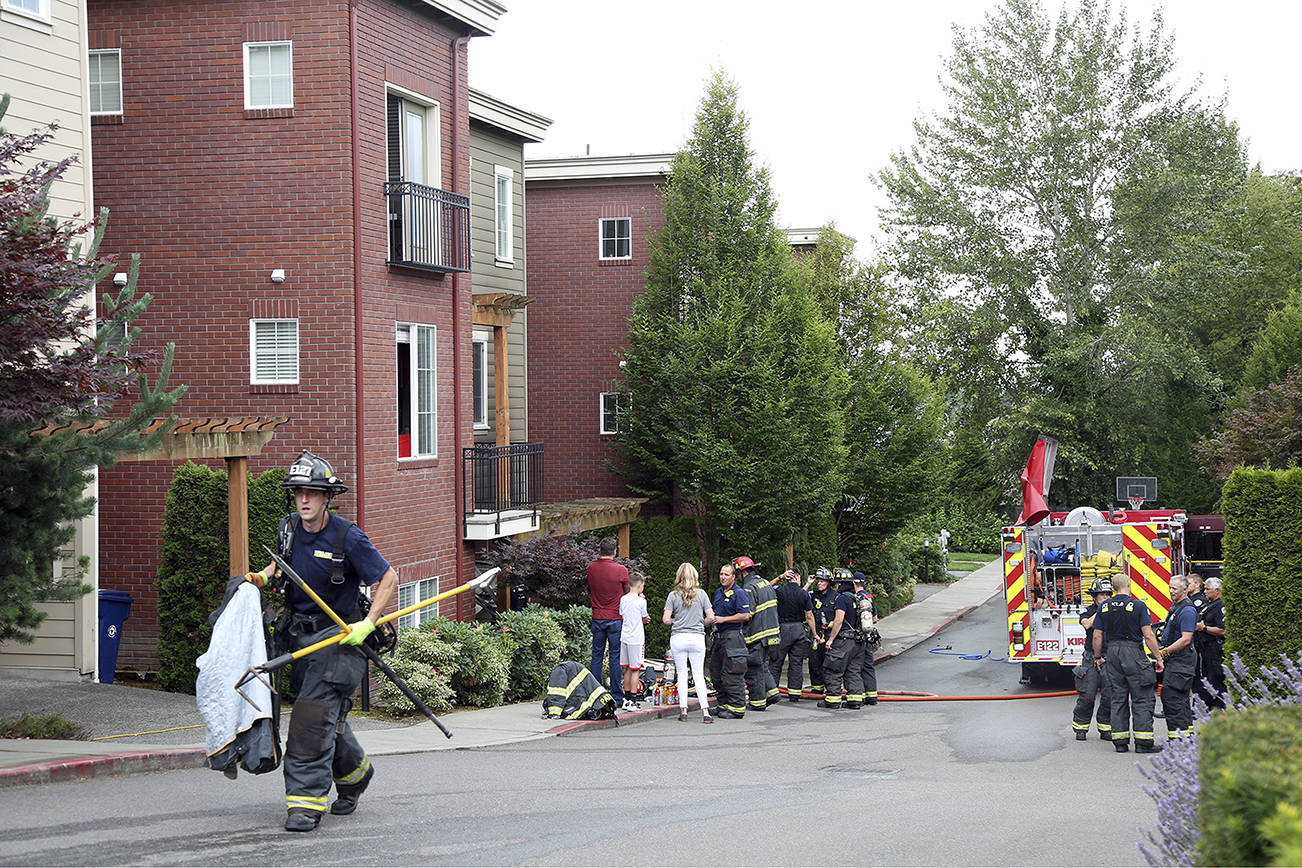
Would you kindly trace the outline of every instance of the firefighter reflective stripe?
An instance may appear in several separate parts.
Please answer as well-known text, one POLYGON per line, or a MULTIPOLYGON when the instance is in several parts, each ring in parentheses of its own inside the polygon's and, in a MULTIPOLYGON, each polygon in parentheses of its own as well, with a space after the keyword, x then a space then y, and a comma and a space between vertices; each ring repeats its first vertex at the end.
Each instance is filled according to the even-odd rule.
POLYGON ((1156 524, 1123 524, 1123 545, 1127 562, 1127 573, 1131 576, 1133 596, 1145 602, 1155 619, 1160 622, 1166 618, 1171 606, 1170 589, 1171 570, 1170 549, 1160 550, 1153 544, 1161 536, 1156 524))
POLYGON ((769 688, 766 692, 766 698, 772 698, 778 696, 780 693, 779 689, 775 686, 776 687, 769 688))
POLYGON ((327 805, 327 797, 323 796, 319 797, 286 794, 286 803, 287 809, 299 808, 321 812, 325 812, 327 805))
POLYGON ((1029 656, 1031 649, 1029 630, 1029 610, 1027 600, 1024 567, 1024 552, 1023 529, 1015 527, 1010 536, 1005 536, 1004 554, 1005 595, 1008 607, 1009 657, 1016 658, 1029 656), (1022 648, 1016 648, 1013 641, 1013 636, 1019 633, 1023 636, 1022 648))
POLYGON ((602 686, 597 689, 592 691, 588 698, 577 708, 573 715, 575 719, 579 718, 593 705, 597 702, 609 699, 613 702, 613 698, 607 689, 602 686))
POLYGON ((1128 741, 1132 733, 1129 730, 1118 730, 1113 732, 1113 741, 1128 741))
POLYGON ((564 688, 556 687, 549 687, 547 692, 549 696, 557 696, 563 699, 569 697, 577 686, 581 683, 588 673, 586 670, 581 670, 564 688))
MULTIPOLYGON (((755 643, 778 638, 779 632, 779 628, 775 626, 746 636, 744 641, 749 645, 755 643)), ((773 644, 770 642, 765 642, 765 644, 773 644)))
POLYGON ((343 777, 334 779, 337 784, 352 785, 360 782, 370 768, 371 764, 369 758, 364 756, 362 763, 354 771, 343 777))
POLYGON ((745 707, 724 703, 719 703, 718 707, 737 714, 744 714, 745 711, 745 707))
POLYGON ((866 692, 865 697, 867 699, 878 699, 878 691, 874 690, 866 692))
POLYGON ((847 702, 863 702, 865 698, 865 694, 851 694, 847 693, 845 698, 847 702))
POLYGON ((1153 741, 1154 737, 1154 733, 1151 731, 1144 732, 1138 731, 1133 731, 1133 736, 1136 741, 1153 741))
MULTIPOLYGON (((1082 724, 1077 722, 1073 721, 1072 726, 1074 730, 1079 731, 1083 731, 1088 732, 1090 728, 1090 723, 1088 722, 1082 724)), ((1101 725, 1099 729, 1102 729, 1101 725)))
POLYGON ((1110 723, 1102 722, 1098 722, 1097 727, 1100 733, 1111 732, 1112 728, 1110 723))

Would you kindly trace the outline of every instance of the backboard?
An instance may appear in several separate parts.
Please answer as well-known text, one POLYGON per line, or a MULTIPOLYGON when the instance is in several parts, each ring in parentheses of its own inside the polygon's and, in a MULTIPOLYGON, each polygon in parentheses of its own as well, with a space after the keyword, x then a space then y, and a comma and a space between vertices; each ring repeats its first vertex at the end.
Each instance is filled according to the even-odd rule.
POLYGON ((1143 503, 1157 503, 1157 477, 1142 477, 1120 476, 1116 479, 1116 502, 1128 502, 1132 509, 1138 509, 1143 503))

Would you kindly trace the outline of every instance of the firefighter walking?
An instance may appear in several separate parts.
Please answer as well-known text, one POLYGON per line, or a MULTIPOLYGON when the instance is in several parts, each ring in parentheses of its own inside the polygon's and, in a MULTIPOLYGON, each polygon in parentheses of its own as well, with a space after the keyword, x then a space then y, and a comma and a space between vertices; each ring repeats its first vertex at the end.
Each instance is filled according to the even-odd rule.
POLYGON ((1133 735, 1136 753, 1157 753, 1162 748, 1154 744, 1153 715, 1157 672, 1163 671, 1163 663, 1152 627, 1151 614, 1143 602, 1130 596, 1131 579, 1122 572, 1111 577, 1114 595, 1100 606, 1093 641, 1095 666, 1101 668, 1111 694, 1112 741, 1117 752, 1129 752, 1129 741, 1133 735), (1156 659, 1151 664, 1143 652, 1146 645, 1156 659), (1107 656, 1102 654, 1106 644, 1107 656))
POLYGON ((776 681, 771 672, 770 659, 775 653, 779 637, 779 629, 776 593, 771 585, 758 574, 759 565, 748 556, 739 556, 733 564, 751 604, 751 617, 743 626, 743 636, 747 647, 748 657, 745 679, 747 694, 746 706, 748 711, 765 711, 779 696, 776 681))
POLYGON ((800 577, 796 570, 788 570, 780 578, 787 579, 776 588, 777 609, 779 625, 779 641, 770 663, 770 670, 775 683, 780 682, 782 665, 787 664, 787 696, 789 702, 799 702, 803 689, 803 667, 812 650, 810 637, 817 632, 813 615, 813 603, 810 594, 798 584, 800 577))
MULTIPOLYGON (((1094 664, 1091 654, 1094 644, 1094 636, 1100 629, 1097 622, 1100 606, 1112 596, 1112 585, 1108 578, 1096 578, 1088 590, 1093 602, 1082 612, 1080 624, 1086 629, 1086 638, 1082 660, 1073 671, 1078 696, 1073 713, 1072 727, 1077 740, 1083 741, 1087 739, 1091 724, 1091 718, 1095 717, 1095 703, 1098 698, 1097 725, 1100 739, 1111 740, 1111 691, 1102 671, 1094 664)), ((1107 647, 1105 642, 1099 655, 1106 658, 1107 647)))
MULTIPOLYGON (((296 699, 287 737, 284 765, 287 816, 285 830, 304 833, 316 829, 325 810, 332 782, 338 795, 329 812, 336 815, 350 815, 375 774, 369 759, 346 721, 354 694, 366 672, 366 660, 355 647, 363 643, 397 590, 397 574, 358 526, 328 510, 331 499, 347 490, 328 462, 305 449, 291 465, 282 486, 291 492, 296 511, 282 519, 279 540, 281 555, 298 574, 350 627, 342 641, 302 658, 293 668, 296 699), (361 612, 360 584, 376 586, 367 617, 361 612)), ((286 587, 286 610, 276 624, 276 639, 281 652, 301 649, 340 632, 338 626, 307 594, 292 583, 286 587)), ((261 587, 276 571, 273 563, 262 570, 246 577, 261 587)))

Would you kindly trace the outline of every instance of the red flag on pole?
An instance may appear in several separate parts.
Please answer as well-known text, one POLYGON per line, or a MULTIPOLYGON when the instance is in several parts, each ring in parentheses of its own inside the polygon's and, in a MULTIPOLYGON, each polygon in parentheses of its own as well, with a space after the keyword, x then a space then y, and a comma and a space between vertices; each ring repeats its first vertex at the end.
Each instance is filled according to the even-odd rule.
POLYGON ((1037 439, 1021 477, 1023 500, 1023 508, 1018 524, 1029 526, 1037 524, 1049 516, 1050 511, 1045 500, 1051 481, 1056 457, 1057 443, 1053 438, 1041 436, 1037 439))

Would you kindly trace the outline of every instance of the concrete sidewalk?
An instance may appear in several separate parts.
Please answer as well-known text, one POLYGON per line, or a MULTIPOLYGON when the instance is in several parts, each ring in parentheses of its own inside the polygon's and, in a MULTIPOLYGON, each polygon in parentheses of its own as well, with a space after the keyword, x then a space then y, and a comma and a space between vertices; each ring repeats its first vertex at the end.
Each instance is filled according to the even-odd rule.
MULTIPOLYGON (((91 741, 0 739, 0 787, 165 769, 202 767, 204 758, 204 728, 192 696, 136 687, 29 679, 0 674, 0 718, 56 713, 87 728, 91 741)), ((488 747, 547 738, 580 730, 603 728, 678 714, 676 706, 649 707, 639 712, 620 712, 617 721, 562 721, 542 719, 540 700, 494 708, 458 711, 439 716, 454 736, 447 739, 431 722, 397 723, 352 715, 349 720, 371 755, 378 756, 488 747)), ((1002 591, 1002 572, 998 558, 943 589, 884 618, 877 625, 884 638, 876 660, 885 661, 930 638, 939 631, 1002 591)))

